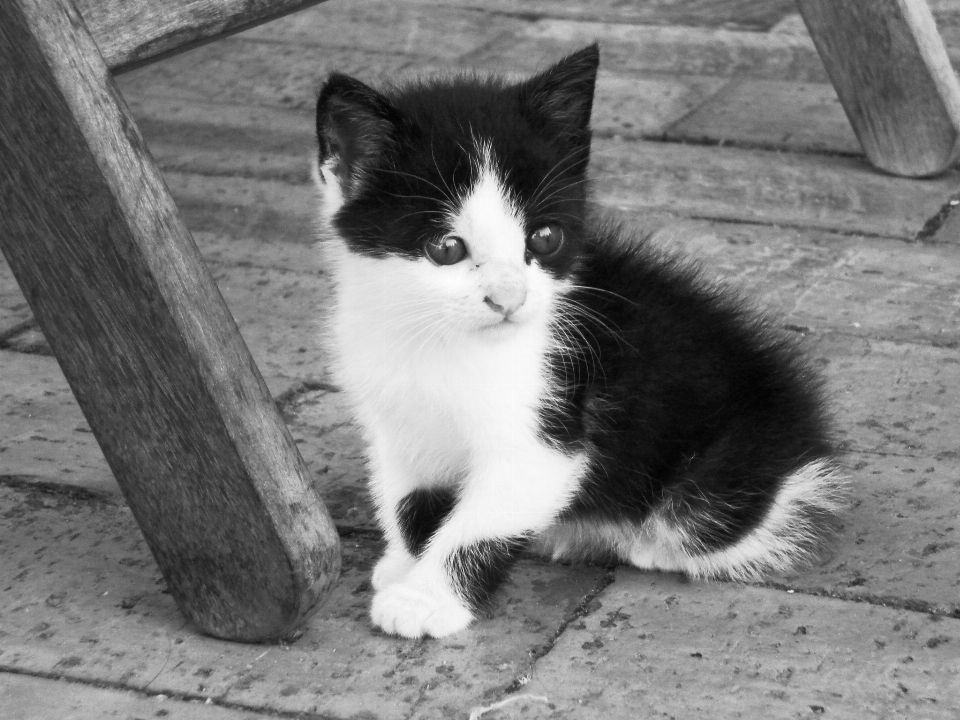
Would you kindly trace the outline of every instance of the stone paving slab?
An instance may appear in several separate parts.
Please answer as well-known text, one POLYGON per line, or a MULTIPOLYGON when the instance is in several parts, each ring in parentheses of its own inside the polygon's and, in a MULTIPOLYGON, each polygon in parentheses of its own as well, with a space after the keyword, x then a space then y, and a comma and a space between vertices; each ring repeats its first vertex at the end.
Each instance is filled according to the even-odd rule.
MULTIPOLYGON (((709 274, 730 278, 764 306, 784 313, 784 322, 807 333, 806 345, 826 370, 837 415, 838 432, 846 447, 860 501, 834 560, 848 565, 802 576, 804 585, 839 593, 855 592, 915 599, 923 597, 946 613, 956 606, 956 558, 951 546, 951 515, 930 498, 954 493, 960 449, 956 440, 958 364, 944 335, 956 336, 960 319, 954 298, 960 292, 955 247, 874 240, 760 226, 683 222, 663 228, 657 241, 684 248, 703 262, 709 274), (878 546, 894 565, 924 561, 905 574, 893 567, 864 573, 878 563, 871 553, 878 546), (906 472, 921 472, 926 489, 918 495, 901 481, 906 472), (916 499, 908 518, 889 523, 896 506, 907 504, 916 499), (860 307, 856 328, 852 324, 849 307, 860 307), (871 377, 873 392, 863 393, 863 377, 871 377), (836 287, 846 293, 839 298, 828 289, 836 287), (882 312, 894 300, 893 311, 882 312)), ((271 384, 279 388, 284 415, 317 480, 316 486, 342 528, 374 528, 366 493, 363 447, 339 393, 330 383, 315 332, 325 290, 322 278, 295 272, 309 267, 316 257, 311 246, 237 241, 225 235, 200 234, 205 257, 217 259, 213 268, 261 367, 279 369, 271 384), (304 288, 304 277, 316 284, 304 288)), ((53 359, 9 353, 2 356, 11 373, 0 406, 8 429, 0 458, 0 474, 31 476, 37 481, 79 485, 97 492, 116 488, 53 359)))
POLYGON ((773 34, 710 28, 607 23, 570 19, 545 18, 529 24, 518 25, 513 36, 505 36, 462 58, 461 62, 483 66, 529 71, 535 70, 545 58, 554 58, 596 41, 601 44, 601 66, 619 73, 643 75, 652 73, 749 77, 759 79, 806 82, 830 82, 809 36, 783 33, 773 34))
MULTIPOLYGON (((265 180, 235 175, 204 175, 196 173, 164 172, 164 177, 184 221, 192 233, 208 232, 244 240, 309 244, 316 243, 315 214, 316 194, 310 184, 293 184, 279 180, 265 180)), ((299 159, 298 166, 306 174, 308 166, 306 156, 299 159)))
POLYGON ((810 593, 960 618, 960 514, 952 501, 960 488, 960 462, 955 458, 904 457, 899 455, 851 452, 846 459, 851 488, 851 509, 844 518, 842 528, 823 565, 782 576, 773 576, 768 579, 772 586, 806 591, 810 593))
MULTIPOLYGON (((134 714, 157 693, 169 695, 165 710, 318 714, 338 718, 596 717, 951 717, 956 716, 960 561, 956 499, 960 473, 957 347, 960 323, 957 213, 949 212, 960 174, 929 182, 902 181, 876 173, 855 158, 826 157, 819 151, 854 153, 803 25, 787 0, 653 0, 647 3, 533 1, 518 12, 514 3, 445 0, 401 4, 332 2, 119 78, 147 138, 343 534, 346 571, 333 596, 294 643, 249 647, 199 637, 180 618, 52 358, 8 351, 42 352, 35 330, 3 335, 30 315, 0 263, 0 693, 30 672, 48 689, 63 674, 85 717, 98 717, 93 701, 134 714), (326 71, 340 69, 370 81, 467 66, 528 73, 596 37, 603 43, 596 115, 599 200, 624 208, 630 217, 673 217, 657 240, 681 245, 703 260, 708 272, 731 280, 784 319, 826 370, 853 490, 852 507, 834 549, 819 567, 772 579, 768 587, 689 583, 669 576, 522 561, 516 577, 476 628, 446 641, 408 642, 380 635, 366 621, 369 570, 379 548, 365 495, 361 443, 329 378, 313 326, 328 289, 313 244, 312 196, 307 173, 315 93, 326 71), (642 142, 666 134, 669 139, 734 147, 642 142), (97 683, 142 691, 131 698, 97 683), (930 244, 906 244, 919 234, 930 244)), ((956 9, 946 0, 931 1, 949 46, 954 49, 956 9)))
MULTIPOLYGON (((521 18, 563 18, 622 24, 647 24, 739 28, 761 31, 770 29, 795 8, 792 0, 727 0, 720 2, 713 0, 647 0, 641 3, 623 2, 619 0, 598 0, 588 3, 573 3, 566 0, 526 0, 519 9, 516 0, 488 0, 481 5, 487 12, 521 18)), ((478 7, 476 0, 419 0, 420 5, 452 6, 467 8, 478 7)))
POLYGON ((307 272, 284 271, 266 268, 221 265, 211 267, 212 273, 268 387, 276 399, 305 380, 325 377, 327 372, 326 353, 321 346, 319 310, 329 291, 328 278, 307 272))
POLYGON ((528 73, 541 69, 553 60, 596 39, 602 43, 602 73, 673 84, 682 81, 682 76, 745 77, 811 82, 828 82, 814 47, 805 33, 764 33, 695 27, 678 27, 542 17, 536 13, 511 15, 467 9, 417 5, 327 3, 121 76, 118 81, 126 96, 150 95, 242 104, 272 104, 309 109, 322 78, 335 69, 374 81, 438 70, 483 68, 511 73, 528 73), (470 27, 470 32, 455 32, 459 26, 470 27))
POLYGON ((541 660, 532 679, 521 691, 529 697, 544 697, 547 702, 528 700, 525 712, 517 701, 483 717, 487 720, 513 718, 740 718, 892 718, 954 719, 960 712, 960 620, 727 584, 692 584, 678 577, 619 570, 616 582, 594 601, 589 615, 569 627, 550 654, 541 660))
POLYGON ((824 371, 832 389, 835 411, 842 420, 848 449, 923 458, 950 459, 960 456, 960 435, 955 431, 959 424, 960 362, 955 349, 866 339, 837 334, 825 334, 816 338, 814 356, 826 365, 824 371))
POLYGON ((397 3, 384 1, 340 2, 334 0, 259 26, 243 33, 242 37, 247 40, 267 41, 288 46, 299 46, 335 56, 341 51, 363 50, 375 53, 383 52, 385 48, 429 64, 450 63, 525 24, 524 20, 507 14, 493 13, 477 5, 451 6, 444 3, 423 5, 410 2, 397 3))
POLYGON ((760 80, 738 80, 729 84, 666 131, 665 136, 674 141, 771 148, 800 152, 828 152, 862 156, 862 150, 832 86, 825 83, 807 83, 760 80))
POLYGON ((529 560, 520 561, 514 577, 488 613, 468 630, 444 641, 412 641, 389 637, 373 629, 366 615, 370 598, 369 573, 381 544, 360 534, 344 538, 344 571, 332 594, 295 641, 276 645, 247 645, 216 640, 196 634, 179 615, 128 509, 122 503, 21 485, 0 485, 0 535, 5 546, 0 561, 0 669, 125 687, 144 692, 225 703, 240 707, 347 717, 392 718, 436 716, 460 717, 470 703, 497 696, 527 672, 533 658, 545 652, 569 618, 608 580, 603 568, 566 567, 529 560))
POLYGON ((316 487, 339 528, 363 528, 374 531, 377 527, 367 489, 366 446, 353 422, 346 399, 336 386, 317 383, 283 405, 283 416, 301 453, 314 475, 316 487))
POLYGON ((78 488, 97 495, 118 495, 119 488, 58 364, 52 357, 0 350, 0 479, 17 478, 26 481, 78 488))
POLYGON ((272 713, 258 713, 220 706, 200 701, 182 701, 160 694, 148 696, 130 691, 108 689, 85 684, 17 674, 0 672, 0 720, 106 720, 112 718, 124 720, 160 717, 169 720, 251 720, 276 716, 272 713))
POLYGON ((388 79, 402 73, 412 77, 418 59, 387 47, 380 51, 343 48, 331 54, 318 47, 312 50, 277 43, 246 40, 241 34, 193 49, 163 61, 118 76, 117 81, 123 96, 141 96, 150 95, 175 98, 180 101, 217 102, 240 104, 278 105, 285 107, 306 109, 314 107, 322 78, 334 71, 371 78, 388 79))
POLYGON ((32 313, 5 259, 0 254, 0 348, 4 347, 4 343, 14 334, 18 332, 18 328, 33 318, 32 313))
MULTIPOLYGON (((272 106, 217 102, 185 103, 160 94, 151 88, 151 95, 134 97, 131 107, 154 158, 164 171, 255 177, 303 184, 309 180, 309 160, 315 145, 313 106, 290 108, 278 104, 272 106)), ((698 107, 727 83, 727 79, 705 76, 668 76, 644 78, 622 76, 601 69, 598 79, 592 124, 595 135, 628 139, 662 135, 669 126, 698 107)), ((424 65, 423 74, 444 73, 444 67, 424 65)), ((360 78, 375 83, 375 75, 368 70, 360 74, 360 78)))
MULTIPOLYGON (((665 223, 655 231, 654 240, 696 259, 706 277, 730 284, 760 307, 779 314, 798 331, 808 333, 828 330, 877 339, 933 345, 950 348, 960 344, 960 253, 954 245, 934 243, 905 243, 899 239, 869 238, 822 231, 761 225, 676 220, 665 223)), ((642 227, 643 216, 629 214, 626 221, 642 227)))
POLYGON ((957 191, 960 174, 954 170, 928 182, 882 175, 858 158, 817 156, 754 150, 684 145, 676 143, 635 142, 626 153, 619 143, 600 139, 594 145, 591 167, 595 179, 594 190, 603 203, 626 211, 669 212, 680 216, 820 228, 849 233, 912 239, 957 191))
MULTIPOLYGON (((652 142, 624 143, 618 138, 597 138, 591 166, 595 182, 595 195, 602 203, 628 212, 669 213, 677 216, 798 226, 912 240, 957 192, 960 173, 953 171, 935 179, 922 181, 893 177, 875 172, 861 159, 652 142)), ((203 230, 298 242, 314 240, 314 195, 310 185, 234 175, 219 176, 167 170, 166 179, 188 225, 194 231, 203 230)), ((309 144, 301 157, 285 153, 270 158, 269 152, 236 153, 237 160, 227 165, 230 171, 251 175, 265 165, 306 182, 309 144)), ((182 151, 161 155, 177 167, 185 167, 178 158, 191 153, 182 151)))

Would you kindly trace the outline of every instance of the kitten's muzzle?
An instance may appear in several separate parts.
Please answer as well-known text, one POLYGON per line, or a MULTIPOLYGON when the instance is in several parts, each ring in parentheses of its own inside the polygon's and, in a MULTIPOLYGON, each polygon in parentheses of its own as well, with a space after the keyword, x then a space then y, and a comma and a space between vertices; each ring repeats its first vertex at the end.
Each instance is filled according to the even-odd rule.
POLYGON ((496 275, 496 280, 487 286, 487 294, 484 298, 484 302, 493 310, 507 319, 521 308, 526 301, 527 293, 526 285, 520 273, 514 269, 498 268, 496 275))

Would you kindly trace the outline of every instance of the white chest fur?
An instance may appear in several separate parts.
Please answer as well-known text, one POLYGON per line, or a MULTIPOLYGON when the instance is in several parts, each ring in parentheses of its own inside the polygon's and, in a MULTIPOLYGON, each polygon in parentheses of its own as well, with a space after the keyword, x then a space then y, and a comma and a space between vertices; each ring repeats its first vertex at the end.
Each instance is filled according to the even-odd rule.
MULTIPOLYGON (((436 274, 438 269, 421 262, 397 258, 377 259, 356 255, 342 247, 337 251, 338 285, 331 329, 337 354, 336 375, 353 400, 360 423, 382 443, 391 438, 391 452, 438 478, 458 476, 477 454, 502 451, 519 441, 528 442, 536 435, 538 410, 548 389, 545 356, 549 349, 550 333, 546 320, 486 329, 464 328, 459 331, 453 317, 458 303, 452 300, 442 308, 436 307, 437 297, 417 297, 416 289, 425 285, 421 275, 436 274)), ((426 282, 425 292, 432 293, 431 282, 426 282)))

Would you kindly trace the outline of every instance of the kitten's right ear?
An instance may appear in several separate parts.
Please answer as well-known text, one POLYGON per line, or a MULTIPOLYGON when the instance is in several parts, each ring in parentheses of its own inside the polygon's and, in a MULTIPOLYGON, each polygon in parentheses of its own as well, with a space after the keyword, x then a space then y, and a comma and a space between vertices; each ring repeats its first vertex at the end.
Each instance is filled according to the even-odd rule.
POLYGON ((319 150, 319 166, 331 170, 339 184, 343 199, 348 200, 355 196, 361 185, 364 176, 392 145, 399 113, 383 95, 358 80, 339 73, 332 73, 318 96, 316 122, 319 150))
POLYGON ((599 45, 594 43, 564 58, 550 68, 527 81, 521 86, 523 95, 532 108, 564 136, 578 145, 589 145, 590 131, 590 119, 599 61, 599 45))

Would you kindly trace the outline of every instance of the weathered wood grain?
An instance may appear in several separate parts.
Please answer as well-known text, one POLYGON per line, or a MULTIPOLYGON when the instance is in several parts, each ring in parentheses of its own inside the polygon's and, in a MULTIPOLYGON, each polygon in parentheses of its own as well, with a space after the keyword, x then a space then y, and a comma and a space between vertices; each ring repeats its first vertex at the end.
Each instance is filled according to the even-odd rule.
POLYGON ((38 319, 184 615, 208 633, 237 640, 259 640, 288 634, 321 600, 338 574, 340 542, 323 504, 309 488, 307 470, 290 437, 218 291, 201 260, 84 23, 70 3, 56 0, 18 0, 0 5, 0 66, 18 69, 0 74, 0 114, 4 119, 0 141, 0 246, 38 319))
POLYGON ((874 165, 890 173, 912 177, 923 177, 937 174, 952 166, 960 153, 960 86, 925 0, 798 0, 798 6, 853 127, 867 156, 874 165))
POLYGON ((142 64, 233 32, 237 32, 282 15, 319 3, 324 0, 76 0, 76 4, 108 67, 115 72, 122 72, 142 64))

